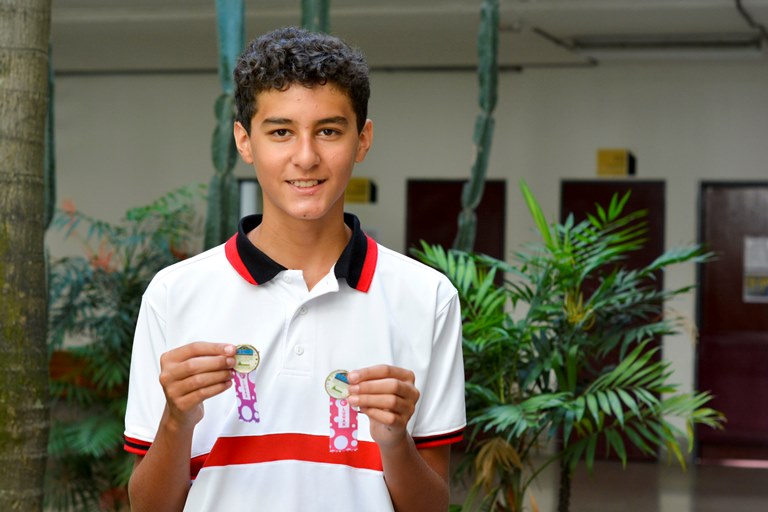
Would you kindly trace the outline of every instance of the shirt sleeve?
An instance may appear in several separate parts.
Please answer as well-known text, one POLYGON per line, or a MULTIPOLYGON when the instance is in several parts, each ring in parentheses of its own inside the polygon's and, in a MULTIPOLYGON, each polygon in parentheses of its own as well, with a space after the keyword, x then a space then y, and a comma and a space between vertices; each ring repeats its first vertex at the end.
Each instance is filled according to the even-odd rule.
POLYGON ((431 358, 426 382, 420 386, 421 395, 413 431, 414 442, 418 448, 423 448, 454 443, 461 440, 466 423, 463 358, 462 349, 462 330, 459 299, 455 290, 451 286, 452 294, 446 303, 438 310, 435 319, 431 358))
POLYGON ((151 304, 148 290, 143 297, 135 330, 130 369, 128 397, 125 421, 125 442, 124 449, 129 452, 144 455, 154 439, 165 405, 165 396, 159 383, 160 365, 160 356, 166 349, 165 320, 151 304))

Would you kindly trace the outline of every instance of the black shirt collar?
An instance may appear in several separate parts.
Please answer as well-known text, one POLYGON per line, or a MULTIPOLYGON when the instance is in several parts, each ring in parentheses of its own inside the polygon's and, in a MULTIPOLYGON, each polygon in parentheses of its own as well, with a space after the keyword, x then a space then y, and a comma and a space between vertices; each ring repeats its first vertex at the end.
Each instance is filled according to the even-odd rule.
MULTIPOLYGON (((245 279, 253 285, 263 284, 269 281, 286 268, 272 259, 252 244, 246 235, 261 223, 262 215, 251 215, 243 218, 239 224, 238 232, 225 243, 225 252, 228 260, 235 270, 245 279)), ((349 286, 361 291, 367 292, 372 281, 376 266, 378 251, 377 243, 364 233, 356 216, 345 212, 343 221, 352 231, 352 235, 334 267, 335 276, 346 280, 349 286)))

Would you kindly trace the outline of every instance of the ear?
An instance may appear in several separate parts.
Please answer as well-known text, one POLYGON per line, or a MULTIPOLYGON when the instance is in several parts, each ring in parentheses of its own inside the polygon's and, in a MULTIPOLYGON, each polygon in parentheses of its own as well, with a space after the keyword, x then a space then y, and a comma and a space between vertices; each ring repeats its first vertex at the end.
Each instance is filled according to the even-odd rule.
POLYGON ((362 162, 365 158, 372 144, 373 134, 373 125, 371 120, 367 119, 359 135, 358 145, 355 160, 356 163, 362 162))
POLYGON ((250 143, 250 136, 240 122, 236 121, 234 124, 233 131, 234 137, 238 152, 239 152, 244 162, 248 164, 253 164, 254 160, 250 143))

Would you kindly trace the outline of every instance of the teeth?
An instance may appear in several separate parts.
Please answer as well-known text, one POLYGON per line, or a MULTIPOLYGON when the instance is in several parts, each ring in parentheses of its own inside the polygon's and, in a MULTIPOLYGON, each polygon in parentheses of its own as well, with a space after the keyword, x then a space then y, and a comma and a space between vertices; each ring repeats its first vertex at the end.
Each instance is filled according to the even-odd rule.
POLYGON ((296 180, 294 181, 290 181, 288 182, 297 187, 304 188, 312 187, 318 185, 320 182, 320 180, 296 180))

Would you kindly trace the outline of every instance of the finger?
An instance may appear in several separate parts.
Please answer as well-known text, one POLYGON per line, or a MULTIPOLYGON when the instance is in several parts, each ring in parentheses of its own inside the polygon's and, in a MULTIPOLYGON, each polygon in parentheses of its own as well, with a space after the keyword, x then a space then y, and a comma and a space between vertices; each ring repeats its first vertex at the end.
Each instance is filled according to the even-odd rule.
POLYGON ((195 408, 205 400, 224 392, 232 386, 232 381, 229 380, 208 386, 198 388, 191 392, 183 395, 168 399, 168 403, 173 407, 183 412, 188 412, 195 408))
POLYGON ((415 402, 419 399, 420 394, 417 388, 410 382, 393 379, 380 379, 382 380, 366 381, 359 384, 350 386, 349 391, 351 396, 362 395, 391 395, 415 402))
POLYGON ((174 380, 181 380, 193 375, 204 373, 230 369, 235 365, 235 357, 219 355, 217 356, 200 356, 182 360, 174 360, 172 357, 166 358, 161 357, 161 376, 168 373, 168 377, 174 380))
POLYGON ((372 408, 360 411, 367 415, 371 423, 379 423, 391 429, 402 428, 407 424, 407 419, 390 411, 372 408))
POLYGON ((181 379, 176 379, 171 375, 167 373, 161 374, 160 379, 162 385, 167 395, 174 397, 181 397, 195 392, 199 390, 229 382, 231 379, 231 374, 229 370, 218 370, 192 374, 185 378, 181 379))
POLYGON ((348 377, 350 384, 356 384, 367 381, 390 378, 415 383, 415 376, 412 371, 399 367, 388 365, 378 365, 355 370, 349 373, 348 377))
POLYGON ((234 367, 234 355, 237 348, 231 344, 204 342, 192 342, 162 354, 160 361, 162 372, 171 372, 171 378, 180 380, 192 374, 234 367))
POLYGON ((415 401, 406 399, 393 395, 359 395, 349 397, 349 403, 354 407, 359 407, 362 412, 368 409, 376 409, 384 411, 389 411, 396 414, 410 417, 415 409, 415 401))
POLYGON ((206 342, 199 341, 197 342, 192 342, 165 353, 174 360, 181 361, 196 357, 213 356, 234 356, 237 348, 231 344, 206 342))

